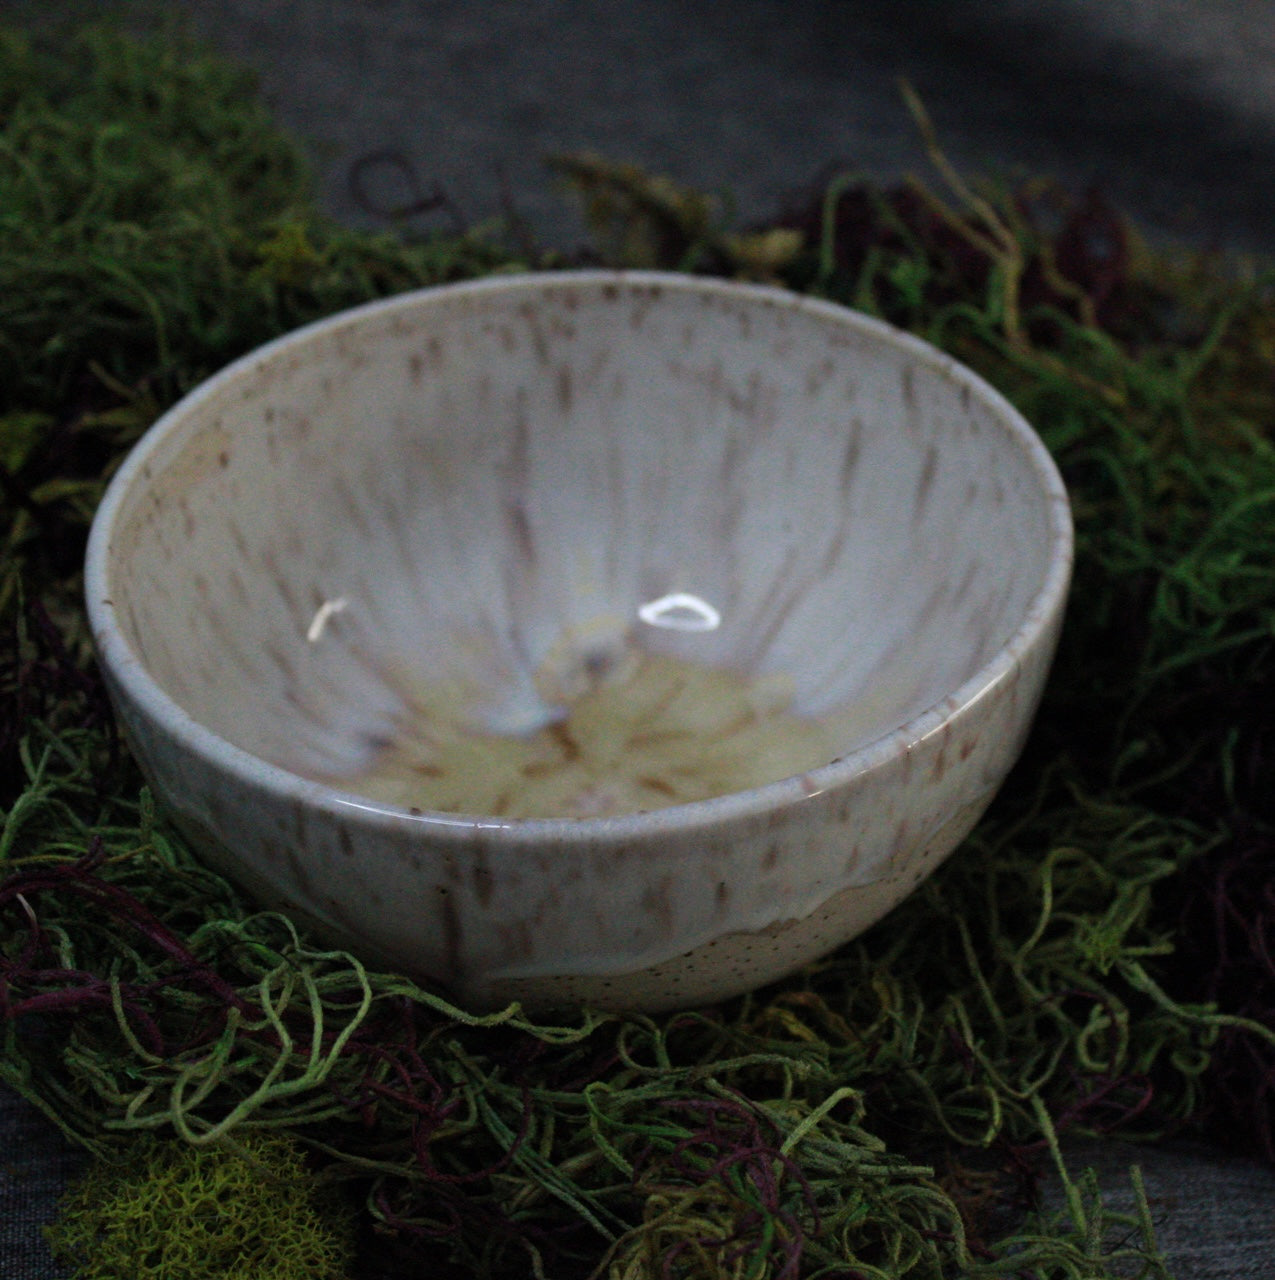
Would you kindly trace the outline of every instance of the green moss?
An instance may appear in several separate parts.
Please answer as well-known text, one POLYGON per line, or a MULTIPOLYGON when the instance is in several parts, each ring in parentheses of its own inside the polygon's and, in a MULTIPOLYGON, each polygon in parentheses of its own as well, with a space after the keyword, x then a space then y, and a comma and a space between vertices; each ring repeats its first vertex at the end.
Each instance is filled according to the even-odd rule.
POLYGON ((74 602, 85 534, 108 470, 162 409, 213 370, 278 333, 360 301, 507 266, 511 255, 484 240, 464 235, 429 237, 413 242, 345 230, 321 216, 313 206, 309 173, 298 146, 275 127, 248 74, 174 33, 139 41, 105 26, 35 38, 0 27, 0 490, 6 518, 0 522, 0 618, 13 608, 20 571, 47 590, 66 585, 54 612, 83 638, 74 602))
POLYGON ((309 172, 298 146, 274 126, 249 74, 173 35, 139 42, 107 28, 88 27, 53 42, 0 33, 0 354, 6 373, 0 384, 0 416, 35 401, 52 411, 75 412, 101 400, 106 389, 95 367, 127 388, 146 378, 167 398, 233 356, 285 328, 368 297, 493 267, 505 258, 493 248, 457 235, 409 246, 394 239, 348 232, 319 217, 313 205, 309 172))
MULTIPOLYGON (((1218 1045, 1232 1035, 1256 1055, 1275 1049, 1270 1023, 1173 984, 1182 941, 1164 907, 1186 869, 1245 840, 1272 839, 1269 708, 1275 689, 1273 302, 1268 282, 1146 255, 1111 210, 1052 194, 1055 229, 1031 212, 1041 193, 955 188, 946 204, 919 183, 889 191, 838 181, 791 217, 739 239, 711 200, 594 158, 563 169, 590 203, 608 252, 654 264, 779 277, 790 287, 866 308, 924 335, 976 367, 1024 409, 1064 468, 1076 512, 1078 557, 1072 611, 1027 758, 964 848, 881 926, 790 980, 721 1007, 652 1018, 580 1014, 560 1025, 529 1018, 516 1007, 479 1017, 421 986, 325 949, 209 871, 155 815, 112 725, 87 655, 77 582, 85 528, 106 475, 169 400, 224 360, 297 323, 396 289, 521 265, 503 250, 461 234, 408 243, 335 229, 311 208, 303 167, 235 71, 189 47, 86 31, 54 50, 0 32, 0 472, 8 519, 0 591, 0 1074, 80 1143, 113 1159, 186 1169, 263 1129, 292 1134, 331 1175, 360 1182, 367 1222, 403 1249, 400 1271, 452 1264, 463 1275, 890 1276, 1164 1277, 1143 1198, 1131 1219, 1107 1219, 1091 1178, 1072 1180, 1057 1158, 1057 1134, 1111 1131, 1148 1138, 1207 1113, 1218 1045), (1052 1152, 1068 1208, 1062 1220, 1031 1219, 1018 1178, 1052 1152)), ((184 1225, 153 1208, 143 1262, 184 1225)), ((282 1236, 313 1221, 304 1196, 276 1209, 282 1236)), ((60 1247, 97 1244, 65 1215, 60 1247)), ((101 1172, 91 1185, 101 1206, 125 1183, 101 1172)))
POLYGON ((60 1202, 57 1222, 44 1230, 55 1257, 73 1269, 74 1280, 242 1280, 341 1280, 347 1273, 352 1251, 352 1212, 331 1188, 318 1185, 296 1143, 286 1137, 241 1133, 233 1143, 207 1147, 143 1139, 132 1145, 125 1164, 98 1163, 60 1202))

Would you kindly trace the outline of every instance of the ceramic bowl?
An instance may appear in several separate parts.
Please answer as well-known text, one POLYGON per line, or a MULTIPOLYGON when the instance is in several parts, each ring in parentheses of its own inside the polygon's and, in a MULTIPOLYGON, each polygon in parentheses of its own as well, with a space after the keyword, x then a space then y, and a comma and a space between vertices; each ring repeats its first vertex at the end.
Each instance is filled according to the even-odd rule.
POLYGON ((1071 527, 1065 490, 1045 448, 1013 408, 969 370, 922 342, 849 310, 773 289, 659 274, 586 272, 503 277, 417 292, 343 313, 270 343, 208 380, 157 422, 114 478, 91 532, 86 583, 94 637, 128 740, 173 820, 203 854, 265 903, 281 907, 369 961, 440 983, 466 1003, 664 1008, 716 1000, 783 976, 870 926, 935 868, 976 822, 1020 750, 1052 657, 1070 573, 1071 527), (625 689, 636 664, 665 681, 644 732, 626 722, 604 749, 573 741, 584 698, 625 689), (546 813, 520 813, 517 789, 543 774, 562 784, 546 813), (680 789, 707 760, 722 768, 715 795, 680 789), (564 782, 571 748, 603 765, 564 782))

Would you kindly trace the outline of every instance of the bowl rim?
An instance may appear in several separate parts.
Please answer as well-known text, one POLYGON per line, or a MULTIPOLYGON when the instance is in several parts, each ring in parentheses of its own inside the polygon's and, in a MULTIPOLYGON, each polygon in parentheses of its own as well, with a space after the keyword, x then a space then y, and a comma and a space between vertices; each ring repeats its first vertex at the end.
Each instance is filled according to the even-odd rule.
POLYGON ((1051 454, 1022 414, 980 375, 927 341, 861 311, 773 286, 659 271, 590 269, 519 272, 415 289, 345 309, 292 330, 245 353, 209 376, 160 415, 134 446, 113 475, 93 519, 86 548, 84 590, 92 637, 102 669, 131 705, 170 739, 240 784, 348 821, 460 845, 477 833, 499 832, 502 842, 565 849, 707 828, 770 813, 841 788, 914 748, 1003 683, 1061 613, 1070 586, 1075 534, 1065 485, 1051 454), (196 720, 152 677, 125 637, 111 592, 112 542, 117 516, 156 453, 181 432, 190 412, 226 385, 322 335, 435 301, 443 305, 458 297, 571 288, 603 290, 607 285, 656 295, 664 291, 745 299, 835 322, 895 348, 981 402, 1022 451, 1046 501, 1048 527, 1047 560, 1042 578, 1012 635, 960 686, 904 723, 805 773, 706 799, 603 817, 515 818, 399 808, 293 773, 232 743, 196 720))

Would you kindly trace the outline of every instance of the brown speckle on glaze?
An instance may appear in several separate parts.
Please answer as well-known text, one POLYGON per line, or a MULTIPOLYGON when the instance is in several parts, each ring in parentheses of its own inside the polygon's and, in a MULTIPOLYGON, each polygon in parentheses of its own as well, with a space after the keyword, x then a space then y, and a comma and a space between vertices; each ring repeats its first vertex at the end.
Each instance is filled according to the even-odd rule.
POLYGON ((541 309, 537 304, 528 302, 520 305, 518 310, 530 335, 532 348, 540 365, 547 366, 551 363, 551 355, 549 341, 544 328, 541 309))
POLYGON ((842 495, 848 495, 852 489, 857 472, 862 449, 862 423, 856 419, 852 421, 845 443, 839 470, 839 487, 842 495))
POLYGON ((673 920, 672 892, 673 880, 665 875, 657 883, 648 886, 643 890, 640 902, 642 911, 645 915, 654 917, 662 931, 667 931, 673 920))
MULTIPOLYGON (((1003 406, 941 360, 867 322, 785 296, 686 278, 652 291, 637 277, 586 273, 443 289, 375 305, 338 344, 305 338, 252 366, 205 407, 159 473, 139 470, 108 593, 130 653, 189 714, 242 751, 309 779, 363 760, 368 744, 398 723, 422 674, 445 669, 484 692, 526 688, 566 620, 582 626, 677 590, 703 595, 725 620, 711 636, 651 635, 653 641, 788 682, 807 713, 839 724, 832 770, 775 784, 776 804, 691 819, 666 809, 622 832, 588 823, 519 847, 514 877, 498 831, 441 830, 420 808, 364 819, 317 809, 295 830, 277 788, 182 753, 138 711, 138 751, 157 777, 216 791, 235 826, 272 832, 275 850, 245 846, 224 857, 232 873, 258 864, 316 919, 344 904, 346 945, 437 969, 440 980, 473 996, 592 999, 623 1007, 705 1001, 771 979, 873 922, 948 850, 937 839, 891 880, 891 849, 1000 779, 1047 664, 1029 636, 1023 683, 968 706, 948 695, 974 674, 970 649, 995 652, 1033 605, 1049 551, 1039 529, 1066 516, 1062 496, 1037 497, 1039 466, 1003 406), (917 744, 914 764, 856 771, 870 742, 881 760, 917 744), (346 600, 316 643, 305 638, 317 611, 346 600), (949 745, 930 736, 958 712, 960 729, 949 745), (443 342, 465 358, 442 363, 443 342), (451 883, 437 902, 427 886, 451 883)), ((1056 595, 1035 614, 1042 633, 1055 626, 1056 595)))
POLYGON ((480 845, 474 851, 471 871, 475 896, 480 906, 485 907, 490 905, 495 888, 496 882, 483 850, 480 845))
POLYGON ((959 604, 964 603, 970 596, 977 581, 983 570, 982 560, 975 559, 966 566, 955 592, 954 601, 959 604))
MULTIPOLYGON (((283 849, 286 863, 295 884, 304 898, 315 900, 315 890, 309 870, 296 845, 290 842, 285 842, 283 849)), ((303 851, 306 847, 303 838, 299 840, 303 851)))
POLYGON ((559 406, 564 413, 569 413, 572 407, 574 396, 573 374, 570 366, 564 364, 558 370, 555 376, 555 387, 559 406))
POLYGON ((463 983, 467 975, 463 957, 464 932, 456 904, 446 886, 438 885, 435 890, 438 901, 443 933, 443 948, 449 985, 463 983))
POLYGON ((535 544, 529 519, 523 503, 516 501, 509 501, 505 507, 506 521, 514 549, 522 566, 527 567, 534 566, 536 561, 535 544))
POLYGON ((908 818, 900 818, 895 828, 891 853, 891 862, 896 861, 908 852, 910 839, 910 824, 908 818))
POLYGON ((811 365, 807 370, 804 387, 805 395, 811 399, 817 398, 836 370, 836 363, 830 358, 824 357, 811 365))
POLYGON ((925 516, 926 508, 934 482, 938 464, 938 446, 932 443, 927 446, 914 493, 912 513, 912 526, 919 525, 925 516))

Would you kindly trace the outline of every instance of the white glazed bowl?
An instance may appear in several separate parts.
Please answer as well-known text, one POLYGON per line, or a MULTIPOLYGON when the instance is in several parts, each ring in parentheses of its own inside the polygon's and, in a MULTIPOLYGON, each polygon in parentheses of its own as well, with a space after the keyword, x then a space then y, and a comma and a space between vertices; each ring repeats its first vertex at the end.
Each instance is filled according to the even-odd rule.
POLYGON ((977 376, 928 345, 854 312, 776 290, 665 274, 587 272, 507 277, 417 292, 334 316, 254 351, 195 390, 150 431, 115 477, 94 524, 87 559, 87 598, 97 647, 128 739, 172 818, 204 854, 261 899, 290 911, 368 959, 443 983, 464 1001, 664 1008, 719 999, 782 976, 864 930, 909 892, 969 832, 1020 751, 1056 644, 1071 565, 1071 526, 1065 490, 1047 452, 1022 418, 977 376), (608 638, 718 667, 789 680, 795 712, 820 719, 831 737, 826 762, 727 795, 617 816, 527 819, 414 810, 363 798, 347 781, 384 747, 405 714, 403 682, 442 673, 487 691, 490 715, 515 725, 538 712, 533 672, 565 647, 582 660, 599 625, 608 638), (689 630, 643 625, 638 614, 666 597, 690 597, 689 630))

